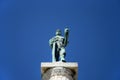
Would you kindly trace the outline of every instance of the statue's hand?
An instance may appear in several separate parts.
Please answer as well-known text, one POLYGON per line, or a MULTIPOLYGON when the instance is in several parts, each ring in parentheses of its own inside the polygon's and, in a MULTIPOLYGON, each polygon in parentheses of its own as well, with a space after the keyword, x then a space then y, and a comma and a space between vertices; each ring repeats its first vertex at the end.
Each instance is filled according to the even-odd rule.
POLYGON ((68 28, 67 28, 66 27, 64 31, 65 33, 70 31, 69 30, 68 28))

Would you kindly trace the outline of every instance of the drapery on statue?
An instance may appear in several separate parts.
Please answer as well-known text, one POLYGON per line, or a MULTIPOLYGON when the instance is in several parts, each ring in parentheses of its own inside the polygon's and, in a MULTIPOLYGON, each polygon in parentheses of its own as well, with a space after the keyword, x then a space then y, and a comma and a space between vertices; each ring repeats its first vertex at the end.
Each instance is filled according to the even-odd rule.
POLYGON ((52 49, 52 62, 58 62, 56 61, 66 62, 65 59, 66 52, 65 51, 65 47, 66 47, 68 43, 69 30, 67 27, 64 31, 64 36, 65 37, 61 36, 61 30, 57 29, 59 30, 56 30, 56 36, 55 36, 49 40, 49 44, 52 49))

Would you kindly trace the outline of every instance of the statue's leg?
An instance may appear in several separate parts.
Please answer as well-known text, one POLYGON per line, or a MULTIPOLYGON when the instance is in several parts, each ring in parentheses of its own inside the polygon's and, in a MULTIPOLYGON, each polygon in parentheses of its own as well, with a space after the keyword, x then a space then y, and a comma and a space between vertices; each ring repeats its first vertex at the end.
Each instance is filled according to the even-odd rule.
POLYGON ((55 58, 56 56, 56 61, 59 61, 59 51, 56 51, 55 58))
POLYGON ((55 57, 56 61, 59 61, 59 52, 57 42, 55 45, 55 57))
POLYGON ((65 62, 66 62, 65 59, 66 51, 65 53, 65 48, 61 48, 60 53, 60 61, 65 62))

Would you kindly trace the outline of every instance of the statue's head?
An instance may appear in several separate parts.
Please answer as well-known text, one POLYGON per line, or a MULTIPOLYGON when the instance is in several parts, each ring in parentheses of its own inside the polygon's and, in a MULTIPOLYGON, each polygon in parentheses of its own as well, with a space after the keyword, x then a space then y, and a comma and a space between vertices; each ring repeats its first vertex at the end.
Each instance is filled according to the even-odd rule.
POLYGON ((59 29, 56 30, 56 35, 61 35, 61 30, 59 29))

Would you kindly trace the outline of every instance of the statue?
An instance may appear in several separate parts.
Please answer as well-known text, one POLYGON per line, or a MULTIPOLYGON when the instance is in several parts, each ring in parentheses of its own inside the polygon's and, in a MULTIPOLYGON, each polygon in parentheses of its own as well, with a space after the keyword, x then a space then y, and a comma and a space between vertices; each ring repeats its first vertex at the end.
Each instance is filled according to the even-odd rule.
POLYGON ((65 51, 65 47, 66 47, 68 43, 69 30, 67 27, 64 31, 64 36, 65 37, 61 36, 61 32, 58 28, 58 30, 56 30, 56 36, 55 36, 49 40, 49 44, 52 49, 52 62, 58 62, 56 61, 66 62, 65 59, 66 52, 65 51))

